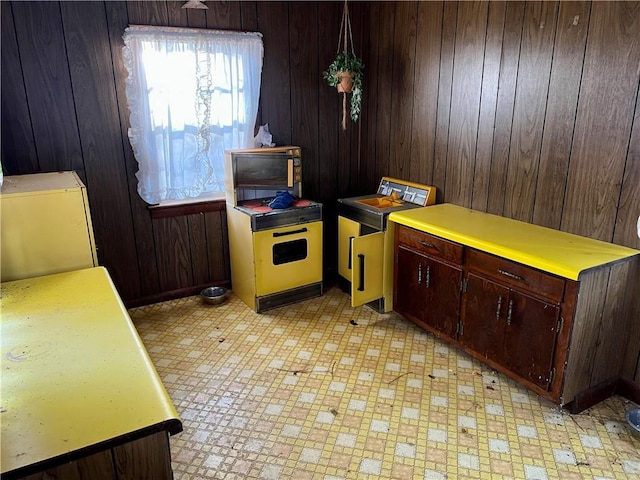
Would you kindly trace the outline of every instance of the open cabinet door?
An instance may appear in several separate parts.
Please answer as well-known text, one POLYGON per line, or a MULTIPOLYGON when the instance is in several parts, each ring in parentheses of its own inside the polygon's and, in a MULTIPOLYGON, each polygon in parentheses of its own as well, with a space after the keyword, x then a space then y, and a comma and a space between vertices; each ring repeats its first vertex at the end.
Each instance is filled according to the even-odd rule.
POLYGON ((352 300, 352 306, 356 307, 377 299, 383 297, 383 275, 382 275, 384 260, 384 232, 378 232, 353 239, 351 256, 352 274, 351 292, 352 300))
POLYGON ((350 282, 352 281, 352 274, 351 251, 352 247, 351 243, 352 239, 359 237, 360 233, 360 223, 346 218, 342 216, 338 216, 338 274, 350 282))

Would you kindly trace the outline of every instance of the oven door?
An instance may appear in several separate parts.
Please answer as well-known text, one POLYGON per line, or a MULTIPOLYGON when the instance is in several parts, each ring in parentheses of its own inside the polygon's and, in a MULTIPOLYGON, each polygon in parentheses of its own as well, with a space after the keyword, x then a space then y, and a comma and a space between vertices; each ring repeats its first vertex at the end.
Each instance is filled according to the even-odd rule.
POLYGON ((255 258, 256 286, 256 296, 263 296, 322 281, 322 221, 264 230, 253 234, 255 258))

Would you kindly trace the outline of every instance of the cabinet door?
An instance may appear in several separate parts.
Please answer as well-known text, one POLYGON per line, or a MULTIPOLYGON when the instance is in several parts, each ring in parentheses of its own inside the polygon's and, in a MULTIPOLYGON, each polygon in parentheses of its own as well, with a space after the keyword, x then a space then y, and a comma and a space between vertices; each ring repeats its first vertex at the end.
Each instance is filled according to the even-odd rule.
POLYGON ((422 326, 426 325, 453 338, 457 327, 460 301, 461 269, 452 267, 427 256, 421 255, 399 247, 398 252, 398 265, 396 295, 394 302, 394 309, 406 316, 408 314, 411 318, 422 326), (395 301, 400 302, 398 306, 395 301))
POLYGON ((547 390, 551 381, 551 374, 555 349, 560 308, 556 305, 550 304, 533 298, 527 295, 511 290, 506 308, 506 316, 503 357, 502 362, 507 368, 522 377, 547 390))
POLYGON ((426 297, 425 321, 429 325, 449 337, 454 338, 458 323, 460 304, 462 273, 461 269, 450 266, 428 257, 425 262, 423 274, 423 281, 426 297))
POLYGON ((352 248, 352 240, 360 235, 360 224, 357 222, 346 218, 342 216, 338 216, 338 273, 350 282, 352 281, 352 270, 351 258, 352 248))
POLYGON ((465 346, 486 358, 499 362, 501 361, 503 348, 507 306, 509 299, 509 289, 491 281, 469 273, 467 279, 465 298, 458 340, 465 346))
POLYGON ((384 245, 384 232, 378 232, 353 239, 351 256, 352 276, 351 290, 352 306, 358 306, 377 299, 383 297, 383 267, 384 245))
POLYGON ((423 270, 426 257, 400 246, 397 249, 394 295, 394 310, 422 326, 424 313, 426 305, 426 295, 423 283, 423 270))

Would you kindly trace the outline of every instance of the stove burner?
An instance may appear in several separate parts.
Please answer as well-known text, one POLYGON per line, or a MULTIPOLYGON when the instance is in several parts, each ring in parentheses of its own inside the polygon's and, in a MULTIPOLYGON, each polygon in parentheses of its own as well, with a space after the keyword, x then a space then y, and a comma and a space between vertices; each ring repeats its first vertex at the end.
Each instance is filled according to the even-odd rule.
POLYGON ((257 213, 267 213, 273 211, 272 207, 259 205, 260 206, 251 207, 252 210, 257 213))
POLYGON ((263 205, 262 202, 256 201, 247 201, 242 203, 242 206, 249 208, 251 208, 258 207, 263 205))
POLYGON ((292 204, 292 206, 297 207, 306 207, 311 205, 311 201, 309 200, 304 200, 300 199, 298 200, 294 200, 292 204))

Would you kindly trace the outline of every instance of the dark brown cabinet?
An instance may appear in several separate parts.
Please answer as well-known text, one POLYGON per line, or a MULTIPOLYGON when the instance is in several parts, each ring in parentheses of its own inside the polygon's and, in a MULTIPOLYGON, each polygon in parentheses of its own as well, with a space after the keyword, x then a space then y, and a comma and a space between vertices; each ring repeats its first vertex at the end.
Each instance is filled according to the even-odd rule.
POLYGON ((421 327, 431 329, 435 332, 450 337, 454 336, 458 327, 462 273, 461 263, 462 257, 462 250, 459 246, 446 241, 401 227, 398 234, 402 241, 397 251, 397 265, 402 265, 396 272, 396 287, 394 291, 394 310, 409 318, 421 327))
POLYGON ((437 336, 455 344, 480 360, 537 391, 557 395, 558 385, 553 383, 558 365, 563 359, 562 355, 555 356, 558 348, 566 350, 567 336, 560 336, 561 329, 571 323, 573 303, 568 304, 563 315, 565 279, 419 231, 398 225, 396 240, 396 264, 394 302, 394 310, 437 336))
POLYGON ((550 388, 554 373, 553 363, 557 336, 561 323, 559 319, 560 307, 478 276, 469 272, 465 282, 464 304, 460 322, 458 341, 464 346, 487 359, 504 366, 512 372, 546 390, 550 388))
POLYGON ((637 328, 638 297, 636 293, 640 287, 640 251, 450 204, 443 204, 390 214, 389 221, 395 223, 394 266, 394 310, 413 322, 540 395, 577 413, 616 392, 619 384, 622 395, 626 386, 622 374, 629 329, 637 328))

